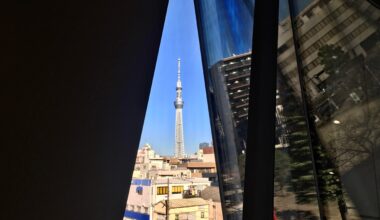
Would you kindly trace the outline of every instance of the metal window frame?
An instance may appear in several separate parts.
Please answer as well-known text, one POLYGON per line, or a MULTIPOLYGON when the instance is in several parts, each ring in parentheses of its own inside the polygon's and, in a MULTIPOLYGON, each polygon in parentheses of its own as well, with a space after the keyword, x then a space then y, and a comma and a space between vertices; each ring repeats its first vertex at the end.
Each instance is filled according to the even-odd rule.
POLYGON ((253 45, 251 57, 252 62, 250 83, 252 81, 250 92, 250 103, 248 124, 248 137, 247 141, 245 183, 244 190, 243 219, 246 220, 273 220, 274 173, 274 156, 275 134, 276 77, 277 73, 277 55, 279 0, 272 0, 270 1, 255 1, 253 40, 253 45))

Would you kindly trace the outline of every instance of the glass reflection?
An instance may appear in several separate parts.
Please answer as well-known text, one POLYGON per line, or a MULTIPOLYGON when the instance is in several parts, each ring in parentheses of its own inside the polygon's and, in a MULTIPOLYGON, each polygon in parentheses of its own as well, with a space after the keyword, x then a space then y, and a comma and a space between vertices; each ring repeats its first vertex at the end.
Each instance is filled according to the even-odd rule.
MULTIPOLYGON (((312 123, 309 131, 312 139, 312 152, 315 157, 316 176, 321 204, 320 209, 324 219, 380 219, 380 186, 379 171, 380 159, 379 155, 380 139, 380 102, 379 98, 380 90, 380 70, 379 66, 380 56, 380 11, 369 2, 364 0, 351 1, 335 0, 320 0, 311 2, 292 17, 294 30, 289 29, 288 34, 292 33, 297 42, 296 51, 290 46, 292 42, 282 41, 279 45, 279 67, 283 72, 286 80, 293 90, 297 91, 298 70, 302 76, 300 83, 304 84, 308 108, 307 114, 312 123), (299 59, 298 66, 295 57, 296 55, 299 59)), ((296 12, 301 6, 298 1, 289 1, 291 9, 296 12)), ((287 32, 279 33, 279 43, 282 38, 286 39, 287 32)))
MULTIPOLYGON (((277 143, 275 147, 275 178, 274 201, 275 211, 278 219, 320 219, 320 212, 318 204, 318 198, 316 186, 315 170, 313 166, 313 157, 307 119, 303 107, 304 101, 301 90, 294 48, 292 29, 289 16, 288 6, 286 1, 280 1, 280 5, 278 51, 278 66, 276 108, 276 131, 277 143)), ((307 4, 301 5, 304 9, 307 4)))
MULTIPOLYGON (((275 195, 274 199, 277 218, 284 219, 380 219, 380 159, 379 155, 380 141, 380 31, 380 11, 372 5, 374 1, 312 0, 280 1, 279 22, 277 98, 276 114, 277 122, 276 131, 277 141, 275 155, 275 195), (289 17, 289 8, 292 12, 289 17)), ((241 219, 242 187, 244 180, 245 149, 248 102, 251 45, 254 1, 205 1, 195 0, 205 74, 208 98, 218 162, 221 172, 221 186, 227 219, 241 219)))
POLYGON ((242 209, 244 180, 245 158, 245 152, 247 132, 248 107, 249 99, 249 79, 251 66, 250 57, 250 52, 252 44, 253 16, 253 0, 232 1, 224 0, 213 0, 207 1, 195 0, 197 18, 207 91, 211 122, 212 123, 214 144, 217 155, 218 168, 221 173, 220 179, 224 209, 226 219, 242 219, 242 209))

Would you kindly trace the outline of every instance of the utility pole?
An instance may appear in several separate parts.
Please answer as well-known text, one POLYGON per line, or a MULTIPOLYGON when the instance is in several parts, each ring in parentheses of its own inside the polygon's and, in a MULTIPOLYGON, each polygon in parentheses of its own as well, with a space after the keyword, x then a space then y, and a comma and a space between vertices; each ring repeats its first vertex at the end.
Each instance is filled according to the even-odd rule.
POLYGON ((214 202, 213 201, 213 206, 214 216, 214 220, 217 220, 216 211, 216 206, 214 202))
POLYGON ((166 220, 169 220, 169 197, 170 191, 169 178, 167 178, 167 188, 168 186, 167 195, 167 200, 165 201, 166 205, 166 220))

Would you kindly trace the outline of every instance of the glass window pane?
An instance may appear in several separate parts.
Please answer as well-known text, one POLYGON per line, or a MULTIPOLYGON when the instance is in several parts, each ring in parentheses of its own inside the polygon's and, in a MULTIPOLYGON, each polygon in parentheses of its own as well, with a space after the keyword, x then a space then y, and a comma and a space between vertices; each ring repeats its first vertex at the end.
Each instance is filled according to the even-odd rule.
MULTIPOLYGON (((299 71, 296 58, 292 28, 284 30, 282 27, 285 23, 291 26, 291 21, 287 1, 280 1, 280 14, 278 38, 278 48, 280 49, 286 42, 291 41, 293 45, 281 54, 279 52, 278 59, 277 90, 276 103, 276 134, 274 184, 274 203, 275 213, 278 219, 319 219, 319 212, 318 199, 315 174, 313 167, 313 157, 306 115, 304 111, 304 104, 300 86, 299 71), (286 64, 282 65, 285 59, 286 64)), ((303 36, 303 41, 306 45, 312 36, 309 31, 308 35, 303 36)), ((312 53, 309 48, 303 52, 302 57, 305 57, 312 53)), ((296 12, 300 13, 307 5, 301 5, 296 12)), ((314 16, 311 12, 308 14, 309 20, 314 16)), ((310 69, 314 64, 313 62, 306 66, 310 69)), ((307 22, 304 22, 302 28, 307 26, 307 22)), ((318 28, 322 27, 319 23, 318 28)))
MULTIPOLYGON (((293 22, 303 21, 303 26, 294 26, 293 36, 299 45, 294 55, 299 57, 298 70, 301 75, 299 82, 303 85, 307 111, 306 116, 310 123, 309 131, 311 138, 311 151, 315 159, 314 163, 315 169, 314 176, 317 180, 317 197, 320 202, 319 209, 326 219, 380 219, 380 181, 379 177, 380 161, 379 151, 380 147, 380 103, 379 99, 380 89, 380 21, 380 10, 372 5, 370 1, 361 0, 353 1, 334 0, 326 1, 318 1, 292 1, 290 6, 294 11, 293 22), (319 16, 309 16, 310 12, 314 12, 319 16), (307 2, 306 8, 301 7, 307 2), (308 38, 304 41, 297 40, 308 38)), ((299 88, 297 84, 291 84, 293 76, 287 74, 286 69, 280 65, 279 69, 283 71, 285 81, 296 92, 299 88)))
POLYGON ((249 97, 249 81, 251 65, 251 56, 253 21, 253 0, 232 1, 226 0, 195 0, 196 9, 202 54, 205 78, 213 132, 213 137, 221 179, 222 200, 224 204, 227 219, 242 219, 245 155, 247 132, 248 109, 249 97))

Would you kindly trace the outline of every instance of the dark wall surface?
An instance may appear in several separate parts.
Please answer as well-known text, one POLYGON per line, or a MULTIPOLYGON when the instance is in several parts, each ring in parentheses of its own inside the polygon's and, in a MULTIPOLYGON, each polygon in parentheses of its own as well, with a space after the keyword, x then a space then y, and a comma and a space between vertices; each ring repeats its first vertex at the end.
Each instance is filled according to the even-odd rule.
POLYGON ((0 219, 36 219, 40 220, 49 219, 113 220, 122 219, 147 103, 166 11, 167 1, 153 1, 92 1, 88 3, 62 1, 46 2, 19 1, 15 4, 1 7, 0 65, 1 83, 0 93, 1 135, 0 141, 3 175, 2 199, 6 205, 0 215, 0 219))

